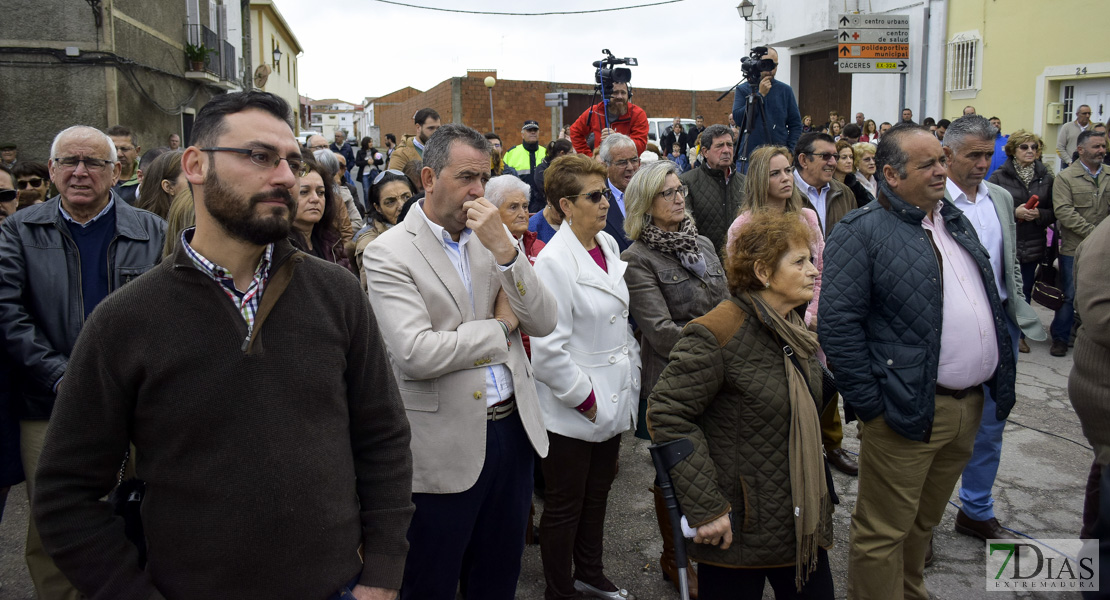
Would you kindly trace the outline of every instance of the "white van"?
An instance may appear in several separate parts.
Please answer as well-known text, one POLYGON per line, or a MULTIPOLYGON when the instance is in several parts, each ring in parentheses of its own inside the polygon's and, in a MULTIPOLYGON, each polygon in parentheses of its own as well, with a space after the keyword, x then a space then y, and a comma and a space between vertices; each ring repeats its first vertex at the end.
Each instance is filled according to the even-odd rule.
MULTIPOLYGON (((665 134, 668 127, 672 126, 674 117, 666 118, 648 118, 649 127, 648 134, 648 140, 654 142, 658 145, 665 134)), ((688 131, 690 127, 695 124, 695 119, 681 119, 682 127, 688 131)), ((668 149, 661 149, 666 153, 668 149)))

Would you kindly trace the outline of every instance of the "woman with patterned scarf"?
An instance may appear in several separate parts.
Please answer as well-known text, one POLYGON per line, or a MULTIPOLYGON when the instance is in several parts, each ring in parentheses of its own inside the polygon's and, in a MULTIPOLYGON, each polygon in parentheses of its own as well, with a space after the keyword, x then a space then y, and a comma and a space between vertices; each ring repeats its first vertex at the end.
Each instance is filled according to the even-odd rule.
MULTIPOLYGON (((677 165, 670 161, 646 162, 629 182, 624 198, 626 208, 625 231, 633 243, 621 256, 629 264, 625 276, 630 296, 630 312, 641 332, 641 355, 642 359, 640 413, 638 437, 647 438, 644 417, 647 397, 667 363, 671 349, 681 336, 682 329, 690 320, 702 316, 728 297, 727 283, 722 265, 710 240, 698 234, 695 224, 686 209, 686 188, 679 179, 677 165)), ((670 521, 660 490, 655 487, 655 504, 663 545, 660 566, 663 575, 677 586, 678 579, 670 521)), ((697 575, 690 569, 691 598, 697 598, 697 575)))

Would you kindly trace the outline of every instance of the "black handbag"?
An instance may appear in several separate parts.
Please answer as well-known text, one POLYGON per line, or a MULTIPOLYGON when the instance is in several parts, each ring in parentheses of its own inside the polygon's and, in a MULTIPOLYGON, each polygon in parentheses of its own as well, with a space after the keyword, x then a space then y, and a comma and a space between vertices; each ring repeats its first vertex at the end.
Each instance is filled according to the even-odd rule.
POLYGON ((1065 303, 1064 293, 1059 286, 1059 274, 1057 269, 1053 264, 1059 254, 1059 233, 1053 230, 1053 243, 1046 249, 1044 257, 1035 272, 1033 290, 1031 296, 1034 301, 1053 311, 1059 310, 1065 303))

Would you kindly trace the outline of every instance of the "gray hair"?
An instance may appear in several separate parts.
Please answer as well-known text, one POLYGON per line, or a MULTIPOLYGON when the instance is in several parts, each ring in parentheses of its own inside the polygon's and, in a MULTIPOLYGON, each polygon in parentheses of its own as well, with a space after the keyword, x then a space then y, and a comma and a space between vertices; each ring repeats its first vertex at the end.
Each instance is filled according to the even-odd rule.
POLYGON ((678 169, 676 164, 670 160, 659 160, 646 163, 634 174, 625 191, 624 199, 626 211, 626 217, 624 221, 624 229, 630 239, 634 241, 639 239, 644 227, 651 219, 650 215, 651 209, 655 196, 662 190, 668 175, 673 174, 678 175, 678 169))
POLYGON ((103 140, 109 149, 109 161, 113 163, 118 162, 118 156, 114 141, 108 135, 96 128, 84 125, 76 125, 67 128, 58 133, 55 137, 51 145, 50 152, 50 161, 57 159, 57 149, 62 139, 78 132, 85 135, 103 140))
POLYGON ((321 149, 315 151, 313 154, 315 161, 325 167, 333 177, 339 170, 339 162, 334 153, 328 149, 321 149))
POLYGON ((485 198, 491 203, 499 209, 507 198, 514 193, 520 193, 524 195, 526 204, 530 195, 530 189, 529 185, 513 175, 502 175, 491 178, 487 183, 485 187, 485 198))
POLYGON ((488 140, 478 131, 467 126, 455 123, 451 123, 438 128, 427 141, 423 155, 423 167, 431 168, 437 177, 450 160, 450 149, 454 142, 460 142, 487 155, 491 152, 492 146, 488 140))
POLYGON ((960 149, 968 138, 980 140, 993 141, 999 132, 998 128, 991 125, 988 119, 978 114, 971 114, 953 120, 946 129, 942 145, 956 151, 960 149))
POLYGON ((706 128, 702 133, 700 137, 700 145, 703 150, 708 150, 712 145, 714 139, 727 135, 732 137, 732 133, 731 129, 724 125, 718 124, 714 124, 706 128))
POLYGON ((618 133, 611 133, 601 144, 598 154, 598 158, 607 165, 611 164, 611 154, 615 149, 630 147, 635 148, 635 142, 628 136, 618 133))

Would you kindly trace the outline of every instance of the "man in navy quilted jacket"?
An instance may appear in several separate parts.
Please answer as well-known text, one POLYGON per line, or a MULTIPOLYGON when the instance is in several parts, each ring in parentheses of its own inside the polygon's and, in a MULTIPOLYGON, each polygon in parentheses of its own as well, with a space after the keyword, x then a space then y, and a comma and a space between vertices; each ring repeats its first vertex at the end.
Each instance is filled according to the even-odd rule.
POLYGON ((947 160, 939 142, 927 129, 905 123, 891 129, 880 141, 876 157, 880 175, 877 202, 849 213, 832 232, 826 244, 818 332, 845 403, 853 407, 862 421, 858 496, 850 531, 848 599, 929 599, 922 575, 932 527, 939 523, 957 480, 971 455, 987 386, 996 400, 997 418, 1004 419, 1012 407, 1015 381, 1014 351, 989 257, 966 217, 954 204, 944 202, 947 160))

